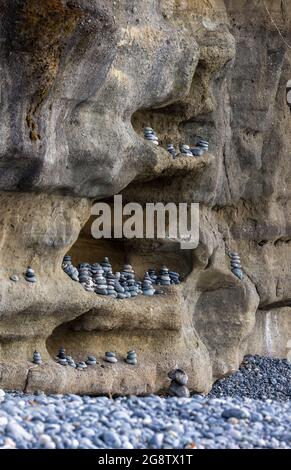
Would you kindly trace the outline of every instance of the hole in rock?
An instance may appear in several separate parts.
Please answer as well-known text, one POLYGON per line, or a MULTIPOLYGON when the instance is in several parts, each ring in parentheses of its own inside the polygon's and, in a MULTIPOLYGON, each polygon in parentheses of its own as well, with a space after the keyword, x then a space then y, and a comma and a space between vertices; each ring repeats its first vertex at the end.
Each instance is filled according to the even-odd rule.
POLYGON ((142 279, 146 271, 150 268, 154 268, 158 271, 163 265, 167 266, 170 270, 179 272, 182 280, 192 271, 192 250, 182 250, 179 242, 158 239, 134 238, 135 239, 118 238, 96 239, 92 237, 91 230, 92 224, 96 217, 92 215, 81 231, 77 240, 68 253, 72 258, 72 263, 76 266, 83 262, 87 262, 91 264, 103 261, 105 257, 109 257, 113 272, 121 271, 125 263, 131 264, 135 272, 137 278, 142 279))

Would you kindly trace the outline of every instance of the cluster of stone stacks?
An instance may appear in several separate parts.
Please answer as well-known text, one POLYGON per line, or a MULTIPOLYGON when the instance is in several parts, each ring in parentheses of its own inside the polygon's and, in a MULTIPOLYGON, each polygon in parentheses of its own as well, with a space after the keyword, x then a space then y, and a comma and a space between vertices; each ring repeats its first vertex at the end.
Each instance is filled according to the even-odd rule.
POLYGON ((229 255, 230 256, 231 272, 241 280, 243 280, 244 275, 242 270, 240 257, 238 253, 236 252, 230 252, 229 255))
POLYGON ((144 130, 144 138, 147 140, 151 141, 153 144, 158 145, 159 143, 158 138, 154 130, 150 127, 145 127, 144 130))
POLYGON ((177 368, 168 373, 168 377, 171 379, 171 383, 169 389, 169 395, 172 396, 180 397, 184 397, 188 398, 190 395, 189 389, 187 388, 188 378, 187 374, 181 369, 177 368))
POLYGON ((191 151, 192 155, 198 157, 203 155, 203 153, 208 152, 209 145, 208 141, 205 140, 201 138, 198 138, 198 140, 195 146, 196 147, 191 148, 191 151))
POLYGON ((80 263, 76 269, 73 265, 70 256, 65 255, 62 266, 64 271, 74 280, 78 280, 83 287, 88 292, 94 292, 99 295, 108 296, 115 299, 125 299, 137 297, 139 295, 153 296, 155 294, 165 293, 164 292, 154 289, 153 284, 165 286, 172 284, 180 284, 180 275, 164 266, 160 270, 158 276, 155 269, 151 268, 146 272, 142 281, 135 279, 135 272, 130 264, 125 264, 121 272, 113 273, 111 264, 107 256, 103 262, 91 264, 87 263, 80 263))

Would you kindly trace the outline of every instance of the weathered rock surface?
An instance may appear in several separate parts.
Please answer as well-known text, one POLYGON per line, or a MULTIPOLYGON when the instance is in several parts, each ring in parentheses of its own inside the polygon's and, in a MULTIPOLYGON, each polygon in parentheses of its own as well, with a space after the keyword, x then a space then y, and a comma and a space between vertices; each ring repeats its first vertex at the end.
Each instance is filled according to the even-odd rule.
POLYGON ((1 116, 0 123, 0 387, 31 391, 126 394, 165 391, 168 386, 167 372, 177 365, 188 373, 190 390, 207 392, 214 380, 237 369, 245 353, 261 353, 285 356, 291 333, 290 313, 291 295, 291 211, 290 114, 285 97, 285 88, 291 72, 289 51, 266 11, 265 4, 287 42, 291 43, 291 15, 284 2, 269 0, 254 3, 228 0, 140 1, 46 0, 1 0, 0 53, 1 116), (90 234, 90 208, 94 200, 107 198, 120 192, 126 202, 200 202, 200 244, 195 250, 180 250, 179 240, 94 240, 90 234), (82 261, 94 262, 109 254, 115 271, 127 260, 141 276, 147 267, 165 264, 182 274, 183 284, 167 289, 167 296, 117 301, 86 292, 62 272, 61 261, 68 251, 76 264, 82 261), (183 157, 173 160, 166 150, 167 143, 195 145, 195 135, 201 135, 210 142, 210 151, 198 159, 183 157), (61 344, 79 361, 91 353, 97 357, 98 364, 83 371, 61 366, 52 361, 61 344), (245 276, 242 282, 230 272, 228 250, 240 252, 245 276), (143 139, 143 126, 155 128, 161 145, 157 147, 143 139), (120 362, 111 366, 101 360, 106 350, 116 351, 120 362), (139 360, 136 367, 123 362, 128 349, 136 349, 139 360), (37 283, 26 283, 23 273, 31 265, 37 276, 37 283), (36 348, 45 362, 37 367, 30 362, 36 348), (18 275, 17 283, 9 278, 18 275))

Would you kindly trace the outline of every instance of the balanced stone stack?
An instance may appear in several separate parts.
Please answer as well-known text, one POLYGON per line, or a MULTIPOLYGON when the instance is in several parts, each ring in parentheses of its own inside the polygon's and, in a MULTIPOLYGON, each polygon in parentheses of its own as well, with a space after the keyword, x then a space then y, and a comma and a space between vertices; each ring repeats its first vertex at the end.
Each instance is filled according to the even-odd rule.
POLYGON ((148 270, 148 274, 153 284, 155 284, 157 280, 156 270, 153 268, 151 268, 148 270))
POLYGON ((73 265, 71 261, 71 256, 67 255, 65 255, 63 259, 62 267, 65 273, 73 280, 78 282, 79 280, 78 269, 75 267, 73 265))
POLYGON ((239 254, 236 252, 230 252, 229 254, 231 261, 230 260, 231 268, 231 272, 241 280, 243 280, 244 277, 241 265, 241 262, 239 254))
MULTIPOLYGON (((121 285, 120 280, 121 276, 120 272, 116 272, 115 275, 114 288, 117 294, 117 298, 120 299, 125 299, 126 297, 125 290, 123 286, 121 285)), ((126 282, 125 278, 124 281, 126 282)))
POLYGON ((193 156, 202 156, 204 152, 208 152, 209 145, 208 141, 205 140, 201 138, 197 138, 199 139, 194 148, 191 148, 191 153, 192 151, 193 156))
POLYGON ((121 272, 119 282, 122 287, 123 287, 124 291, 125 298, 129 298, 131 297, 127 283, 127 281, 124 275, 121 272))
POLYGON ((74 368, 76 368, 76 364, 74 360, 71 356, 66 356, 66 360, 67 364, 68 365, 74 368))
POLYGON ((108 295, 113 298, 117 298, 117 293, 115 290, 115 282, 116 280, 114 274, 111 272, 113 271, 108 271, 106 277, 107 287, 108 295))
POLYGON ((167 150, 171 155, 173 158, 174 159, 175 159, 177 155, 173 144, 168 144, 167 146, 167 150))
POLYGON ((169 271, 167 267, 165 266, 164 266, 160 269, 160 273, 157 280, 157 284, 159 285, 163 285, 163 286, 172 284, 171 283, 171 279, 169 275, 169 271))
POLYGON ((127 352, 127 356, 126 361, 128 364, 135 365, 137 364, 137 355, 135 351, 132 350, 127 352))
POLYGON ((86 364, 90 366, 98 364, 97 363, 97 361, 95 357, 91 355, 90 355, 87 357, 86 364))
POLYGON ((67 358, 65 353, 65 349, 62 347, 61 347, 58 352, 57 357, 57 362, 61 365, 66 366, 68 365, 67 358))
POLYGON ((153 144, 158 145, 159 143, 158 138, 156 134, 152 128, 150 127, 145 127, 144 130, 144 138, 147 140, 151 141, 153 144))
POLYGON ((105 275, 109 272, 112 272, 112 267, 108 258, 109 257, 105 257, 103 263, 102 261, 101 266, 103 270, 105 275))
POLYGON ((108 295, 107 284, 107 282, 103 274, 105 273, 100 265, 100 268, 97 268, 95 271, 94 277, 93 277, 95 285, 96 285, 95 290, 96 294, 103 295, 108 295))
POLYGON ((155 290, 153 287, 152 282, 147 272, 146 271, 142 284, 142 291, 143 295, 148 296, 153 296, 155 292, 155 290))
POLYGON ((105 352, 105 355, 104 360, 107 362, 113 363, 117 363, 117 361, 116 354, 113 352, 105 352))
POLYGON ((171 283, 171 284, 175 284, 176 285, 180 284, 180 274, 176 272, 172 271, 169 271, 169 275, 171 283))
POLYGON ((85 370, 87 367, 86 363, 81 361, 82 362, 78 362, 76 365, 76 369, 79 370, 85 370))
POLYGON ((168 377, 171 379, 171 383, 169 389, 169 395, 172 396, 180 397, 184 397, 188 398, 190 395, 189 389, 187 388, 188 378, 187 374, 181 369, 176 368, 168 373, 168 377))
POLYGON ((38 351, 34 351, 33 356, 33 363, 39 365, 42 363, 42 359, 40 353, 38 351))
POLYGON ((91 277, 91 268, 89 264, 87 263, 81 263, 78 267, 79 282, 83 285, 87 283, 87 282, 91 277))
POLYGON ((130 279, 127 281, 128 291, 129 292, 131 297, 136 297, 138 294, 138 287, 137 287, 134 279, 130 279))
POLYGON ((95 285, 92 280, 91 278, 88 278, 85 284, 83 284, 84 289, 88 292, 94 292, 95 290, 95 285))
POLYGON ((125 264, 121 273, 127 281, 130 279, 134 279, 135 277, 135 273, 131 265, 129 264, 125 264))
POLYGON ((25 280, 31 283, 35 283, 36 282, 36 278, 34 270, 30 267, 27 267, 27 269, 25 273, 25 280))
POLYGON ((181 155, 186 156, 191 156, 191 157, 193 156, 189 146, 184 144, 182 144, 181 146, 180 144, 180 149, 181 155))

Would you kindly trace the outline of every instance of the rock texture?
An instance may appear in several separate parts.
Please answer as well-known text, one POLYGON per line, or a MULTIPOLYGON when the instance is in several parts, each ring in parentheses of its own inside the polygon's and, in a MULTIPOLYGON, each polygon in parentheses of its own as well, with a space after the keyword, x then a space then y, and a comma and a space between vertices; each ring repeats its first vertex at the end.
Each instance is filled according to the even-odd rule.
POLYGON ((35 391, 115 394, 162 392, 168 387, 167 372, 177 366, 187 371, 191 391, 207 392, 215 380, 236 370, 246 352, 285 356, 290 333, 291 284, 290 165, 291 119, 285 96, 286 84, 291 75, 290 52, 271 19, 270 14, 286 41, 291 43, 291 15, 286 1, 264 0, 257 2, 222 0, 152 0, 112 1, 64 0, 1 0, 0 51, 1 116, 0 123, 0 226, 0 387, 35 391), (94 200, 106 200, 119 192, 126 202, 200 202, 200 243, 194 251, 180 250, 179 240, 94 240, 90 234, 90 208, 94 200), (183 284, 167 289, 168 295, 119 302, 86 292, 61 271, 62 256, 69 251, 75 264, 83 261, 94 262, 109 254, 115 271, 127 260, 141 276, 147 267, 165 264, 182 274, 183 284), (194 145, 197 133, 210 142, 209 152, 198 158, 179 157, 174 161, 166 149, 168 143, 194 145), (52 360, 61 344, 79 361, 90 353, 97 356, 98 364, 83 371, 61 366, 52 360), (136 368, 119 361, 115 366, 101 361, 106 350, 114 350, 122 360, 130 348, 137 351, 139 360, 136 368), (240 252, 245 276, 242 282, 230 272, 228 250, 240 252), (161 146, 154 146, 143 138, 143 126, 155 128, 161 146), (37 283, 27 283, 23 275, 27 267, 32 266, 37 276, 37 283), (44 361, 40 367, 31 363, 34 349, 39 351, 44 361), (9 278, 18 275, 17 283, 9 278))

